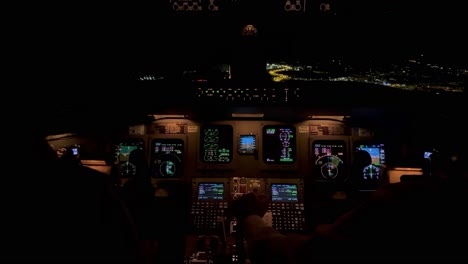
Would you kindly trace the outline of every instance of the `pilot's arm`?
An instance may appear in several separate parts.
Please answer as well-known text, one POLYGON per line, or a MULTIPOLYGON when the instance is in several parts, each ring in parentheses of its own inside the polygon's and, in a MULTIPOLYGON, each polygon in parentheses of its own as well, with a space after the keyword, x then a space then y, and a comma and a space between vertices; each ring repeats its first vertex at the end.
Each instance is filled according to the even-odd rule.
POLYGON ((243 229, 245 238, 248 246, 247 253, 251 260, 255 263, 305 263, 308 261, 304 257, 307 250, 307 242, 313 238, 302 235, 284 235, 271 227, 267 226, 261 217, 257 215, 249 215, 243 222, 243 229))
POLYGON ((359 258, 362 252, 352 252, 354 247, 349 244, 355 232, 359 233, 361 229, 360 219, 364 216, 362 212, 367 209, 358 209, 350 212, 339 217, 334 224, 318 226, 312 234, 308 235, 290 234, 286 235, 279 232, 266 224, 262 218, 268 207, 268 200, 264 197, 253 194, 248 194, 243 196, 233 204, 234 214, 240 219, 242 219, 242 230, 247 241, 247 254, 254 263, 310 263, 323 260, 330 261, 335 261, 355 258, 359 258))
POLYGON ((286 235, 282 234, 265 223, 262 218, 268 207, 268 201, 265 197, 252 194, 247 194, 238 199, 234 206, 234 213, 242 223, 242 230, 247 243, 247 254, 253 263, 301 263, 306 249, 307 243, 312 237, 300 235, 286 235))

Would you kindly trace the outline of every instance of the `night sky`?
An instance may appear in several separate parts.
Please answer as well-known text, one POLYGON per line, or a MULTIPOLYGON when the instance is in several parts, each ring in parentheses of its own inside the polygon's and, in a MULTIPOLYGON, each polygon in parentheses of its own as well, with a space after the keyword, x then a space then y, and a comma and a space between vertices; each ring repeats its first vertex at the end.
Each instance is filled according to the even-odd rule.
POLYGON ((259 30, 258 39, 267 55, 272 57, 277 56, 307 57, 322 56, 377 56, 388 57, 403 56, 421 53, 447 60, 453 58, 461 62, 466 61, 462 54, 467 44, 465 39, 466 31, 464 19, 466 12, 460 1, 340 0, 323 0, 330 3, 334 12, 326 14, 319 13, 318 5, 322 0, 307 0, 307 12, 284 12, 281 0, 238 0, 224 7, 220 12, 214 14, 205 12, 177 13, 173 12, 167 0, 155 4, 141 5, 130 4, 94 5, 39 5, 23 12, 28 24, 18 18, 16 22, 22 23, 34 44, 40 50, 46 50, 50 56, 58 59, 99 60, 101 56, 105 64, 106 58, 115 62, 132 59, 135 64, 164 64, 175 59, 181 62, 202 60, 228 60, 235 53, 239 38, 239 33, 245 24, 253 24, 259 30))
POLYGON ((102 5, 43 4, 32 6, 14 21, 23 28, 17 31, 20 36, 25 38, 21 45, 29 61, 27 65, 33 69, 44 70, 48 77, 61 78, 66 81, 72 79, 109 80, 128 77, 130 73, 158 71, 175 71, 188 65, 228 63, 247 52, 264 56, 268 59, 307 60, 334 58, 343 58, 357 63, 397 61, 425 54, 426 60, 448 64, 467 65, 465 11, 460 1, 409 1, 387 0, 362 1, 352 0, 327 0, 333 8, 332 13, 322 14, 317 7, 322 0, 309 0, 307 12, 284 12, 282 1, 252 0, 236 0, 217 13, 177 13, 172 10, 169 1, 159 1, 155 4, 139 5, 120 4, 102 5), (252 24, 258 28, 258 34, 250 47, 239 34, 245 24, 252 24))
MULTIPOLYGON (((187 65, 227 63, 247 52, 264 56, 268 59, 309 60, 328 58, 345 58, 359 63, 371 61, 390 61, 399 60, 424 53, 426 58, 446 63, 467 64, 465 18, 466 14, 461 1, 412 1, 382 0, 366 1, 344 0, 327 0, 336 7, 331 14, 321 14, 316 7, 305 13, 284 12, 281 2, 267 1, 239 0, 217 13, 174 13, 170 7, 169 1, 155 1, 151 4, 132 4, 115 2, 111 4, 39 3, 21 7, 17 16, 8 23, 14 31, 19 50, 17 60, 23 69, 27 69, 35 84, 29 96, 33 98, 47 94, 46 98, 55 105, 97 105, 98 109, 107 108, 111 114, 118 108, 120 97, 133 101, 141 100, 141 93, 135 93, 130 83, 135 74, 142 72, 163 71, 169 72, 179 70, 187 65), (258 28, 258 36, 249 44, 239 35, 245 24, 252 24, 258 28), (107 94, 115 101, 99 106, 107 94)), ((39 109, 48 102, 38 101, 35 105, 27 104, 28 109, 39 109)), ((308 0, 308 6, 318 5, 318 0, 308 0)), ((12 91, 22 94, 21 90, 12 91)))
MULTIPOLYGON (((228 60, 239 52, 239 37, 239 33, 244 25, 253 24, 259 31, 257 39, 262 51, 269 58, 292 58, 343 57, 356 60, 373 58, 384 60, 406 58, 424 53, 427 57, 446 63, 466 63, 466 42, 464 34, 466 24, 463 20, 464 12, 459 3, 455 2, 404 1, 392 0, 366 1, 345 0, 339 1, 328 1, 334 7, 333 14, 321 14, 316 7, 321 1, 309 1, 308 5, 310 10, 305 13, 285 12, 280 4, 271 4, 276 1, 239 1, 218 15, 179 14, 160 17, 164 21, 158 26, 151 27, 153 16, 143 17, 139 20, 141 33, 142 52, 147 52, 154 43, 161 44, 168 51, 172 51, 177 58, 197 61, 211 59, 228 60), (163 39, 143 32, 155 29, 169 37, 163 39)), ((153 51, 155 56, 159 55, 159 51, 153 51)))

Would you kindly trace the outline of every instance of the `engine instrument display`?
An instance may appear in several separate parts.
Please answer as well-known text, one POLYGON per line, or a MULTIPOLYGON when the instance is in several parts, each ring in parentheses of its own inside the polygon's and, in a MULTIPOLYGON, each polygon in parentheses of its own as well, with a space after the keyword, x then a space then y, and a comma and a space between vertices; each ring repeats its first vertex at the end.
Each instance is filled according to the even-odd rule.
POLYGON ((232 126, 228 125, 211 125, 202 127, 200 134, 200 158, 201 162, 207 163, 220 164, 226 164, 231 162, 233 157, 233 130, 232 126))

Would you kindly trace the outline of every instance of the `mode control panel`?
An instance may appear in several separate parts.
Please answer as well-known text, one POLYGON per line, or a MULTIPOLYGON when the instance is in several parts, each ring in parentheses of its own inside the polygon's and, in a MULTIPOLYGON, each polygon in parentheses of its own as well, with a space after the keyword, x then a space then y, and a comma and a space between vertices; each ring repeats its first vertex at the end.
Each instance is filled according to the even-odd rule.
POLYGON ((211 178, 198 178, 193 180, 192 181, 192 195, 191 214, 192 228, 195 233, 210 234, 216 234, 229 227, 225 223, 227 216, 230 198, 229 191, 230 187, 230 183, 227 179, 211 178))

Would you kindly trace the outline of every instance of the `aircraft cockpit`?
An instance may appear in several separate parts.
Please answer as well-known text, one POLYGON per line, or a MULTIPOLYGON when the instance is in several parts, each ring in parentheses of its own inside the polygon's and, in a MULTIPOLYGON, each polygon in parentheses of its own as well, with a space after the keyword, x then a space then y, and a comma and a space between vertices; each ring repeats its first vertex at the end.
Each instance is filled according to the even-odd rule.
MULTIPOLYGON (((45 200, 61 208, 57 201, 79 208, 80 213, 67 209, 63 215, 49 208, 57 220, 72 226, 92 226, 99 237, 131 237, 132 231, 112 233, 126 224, 134 226, 136 263, 249 263, 248 246, 231 206, 242 196, 251 193, 265 195, 268 199, 268 211, 261 217, 266 225, 285 235, 305 235, 313 233, 320 226, 331 225, 341 216, 365 203, 384 186, 397 186, 403 182, 418 182, 434 178, 433 163, 439 153, 450 153, 449 166, 465 159, 466 138, 463 125, 468 68, 459 48, 463 40, 450 31, 458 28, 458 9, 445 7, 454 12, 452 19, 444 20, 446 30, 438 29, 430 19, 441 11, 429 4, 427 8, 390 1, 375 3, 329 0, 317 1, 301 0, 266 1, 170 0, 156 5, 159 9, 139 8, 136 17, 124 27, 111 14, 99 13, 93 24, 105 27, 97 30, 93 25, 78 25, 71 14, 64 19, 69 28, 61 39, 65 49, 73 47, 76 52, 51 52, 55 65, 69 65, 57 68, 50 82, 61 92, 47 91, 58 98, 28 104, 25 108, 41 118, 42 126, 36 125, 55 154, 54 161, 68 161, 99 180, 82 182, 72 172, 73 180, 53 179, 64 188, 80 181, 70 192, 57 192, 53 184, 34 181, 38 189, 63 196, 45 200), (92 208, 89 217, 80 201, 91 204, 105 203, 101 209, 92 208)), ((48 247, 46 260, 58 253, 48 247)), ((73 240, 57 230, 56 238, 73 240)), ((84 259, 90 258, 99 251, 97 246, 84 259)), ((23 130, 26 136, 32 129, 29 123, 23 130)), ((90 238, 85 244, 91 248, 94 244, 90 238)), ((59 163, 60 173, 66 165, 59 163)))

